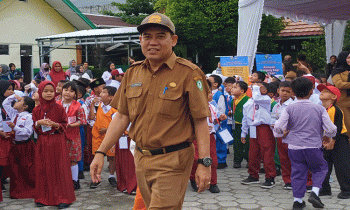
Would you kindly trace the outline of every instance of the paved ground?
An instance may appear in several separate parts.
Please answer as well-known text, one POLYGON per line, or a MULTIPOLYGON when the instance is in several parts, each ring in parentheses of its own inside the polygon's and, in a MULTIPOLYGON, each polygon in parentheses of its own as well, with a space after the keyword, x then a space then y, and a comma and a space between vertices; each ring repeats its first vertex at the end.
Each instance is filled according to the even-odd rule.
MULTIPOLYGON (((188 210, 214 209, 223 210, 249 209, 260 210, 273 210, 292 209, 292 191, 282 190, 283 182, 280 176, 276 178, 277 183, 275 187, 269 190, 263 189, 258 185, 250 186, 243 185, 239 182, 243 179, 247 177, 247 168, 235 169, 232 168, 232 162, 233 156, 232 154, 228 156, 229 167, 218 171, 218 185, 221 191, 219 194, 213 194, 208 191, 200 194, 193 192, 189 184, 188 186, 183 209, 188 210)), ((98 189, 93 190, 89 189, 90 178, 87 171, 85 174, 86 178, 81 181, 82 189, 76 191, 77 200, 68 210, 86 209, 131 210, 133 205, 134 196, 123 194, 114 188, 110 187, 107 181, 108 174, 105 169, 103 174, 104 180, 98 189)), ((0 209, 8 210, 21 209, 29 210, 52 209, 58 209, 54 207, 35 208, 33 199, 13 200, 9 198, 9 194, 7 191, 4 195, 4 201, 0 203, 0 209)), ((326 204, 325 209, 346 209, 350 210, 350 200, 345 200, 337 199, 336 196, 340 191, 339 186, 333 173, 332 177, 334 181, 332 184, 333 195, 322 197, 322 201, 326 204)), ((311 204, 307 203, 305 210, 313 209, 311 204)), ((261 175, 260 182, 264 181, 264 175, 261 175)))

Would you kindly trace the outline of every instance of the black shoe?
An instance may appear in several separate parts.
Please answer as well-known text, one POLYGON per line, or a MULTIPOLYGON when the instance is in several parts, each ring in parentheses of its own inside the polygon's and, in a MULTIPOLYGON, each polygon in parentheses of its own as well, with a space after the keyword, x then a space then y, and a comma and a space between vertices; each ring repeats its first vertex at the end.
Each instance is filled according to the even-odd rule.
POLYGON ((192 189, 196 192, 198 192, 198 188, 196 183, 195 180, 190 180, 191 185, 192 189))
POLYGON ((47 206, 45 204, 38 202, 34 204, 37 206, 35 207, 42 207, 47 206))
POLYGON ((78 178, 79 179, 84 179, 85 177, 83 171, 79 171, 78 178))
POLYGON ((2 192, 5 193, 3 192, 7 192, 7 190, 3 184, 1 183, 2 192))
POLYGON ((230 151, 228 147, 227 152, 227 154, 230 154, 230 151))
POLYGON ((113 187, 117 187, 117 182, 115 178, 114 177, 110 177, 109 179, 108 177, 108 180, 111 186, 113 187))
POLYGON ((291 183, 288 183, 284 185, 283 189, 288 190, 292 190, 292 188, 291 183))
POLYGON ((241 181, 241 184, 247 185, 254 184, 259 184, 260 183, 259 179, 257 179, 253 178, 250 174, 248 177, 248 178, 241 181))
POLYGON ((350 197, 350 192, 341 191, 337 196, 338 198, 343 199, 349 199, 350 197))
POLYGON ((234 163, 233 168, 241 168, 241 163, 240 163, 236 162, 238 163, 234 163))
POLYGON ((269 189, 275 186, 275 183, 274 178, 266 178, 265 182, 261 185, 261 188, 268 189, 269 189))
POLYGON ((91 182, 90 187, 90 189, 94 189, 98 187, 97 186, 102 182, 95 183, 91 182))
POLYGON ((211 193, 219 193, 220 191, 216 184, 214 185, 210 185, 209 190, 211 193))
POLYGON ((223 169, 228 167, 227 163, 219 163, 217 167, 217 169, 223 169))
POLYGON ((332 195, 332 194, 331 190, 325 190, 323 187, 321 190, 320 188, 319 195, 320 196, 327 196, 332 195))
POLYGON ((130 195, 136 195, 136 189, 135 189, 131 191, 130 195))
POLYGON ((76 190, 80 189, 80 185, 79 181, 80 180, 76 181, 73 180, 74 191, 75 190, 76 190))
POLYGON ((307 193, 311 193, 312 191, 312 186, 306 186, 306 189, 307 193))
POLYGON ((58 209, 64 209, 69 207, 71 205, 69 204, 61 203, 58 205, 58 209))
POLYGON ((264 168, 261 168, 259 172, 261 174, 265 174, 266 173, 264 168))
POLYGON ((321 201, 319 197, 320 196, 318 196, 313 192, 312 191, 308 199, 308 202, 310 202, 314 208, 324 208, 324 204, 321 201))
POLYGON ((300 203, 297 201, 296 200, 293 204, 293 210, 302 210, 305 206, 306 208, 306 204, 304 200, 302 203, 300 203))
POLYGON ((281 176, 282 175, 281 170, 282 169, 276 169, 276 176, 281 176))

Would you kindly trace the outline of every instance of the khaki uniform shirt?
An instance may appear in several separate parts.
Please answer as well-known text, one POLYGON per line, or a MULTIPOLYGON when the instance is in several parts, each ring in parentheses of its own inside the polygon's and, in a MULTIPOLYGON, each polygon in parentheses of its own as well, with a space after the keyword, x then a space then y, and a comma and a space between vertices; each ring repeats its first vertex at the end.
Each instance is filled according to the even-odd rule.
POLYGON ((155 73, 151 70, 148 60, 134 63, 126 72, 121 85, 113 99, 111 104, 120 113, 128 116, 132 124, 129 131, 129 135, 141 149, 155 149, 167 146, 174 145, 187 141, 192 142, 195 137, 194 127, 192 118, 202 118, 209 117, 210 114, 208 106, 208 94, 209 90, 204 73, 195 65, 184 59, 178 57, 173 53, 168 59, 155 73))

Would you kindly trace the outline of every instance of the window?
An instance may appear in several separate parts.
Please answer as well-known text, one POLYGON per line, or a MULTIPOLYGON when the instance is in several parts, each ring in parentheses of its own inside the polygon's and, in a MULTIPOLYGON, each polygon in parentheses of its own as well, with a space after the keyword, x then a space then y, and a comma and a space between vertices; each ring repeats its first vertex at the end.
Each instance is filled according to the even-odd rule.
POLYGON ((9 45, 0 45, 0 55, 9 55, 9 45))

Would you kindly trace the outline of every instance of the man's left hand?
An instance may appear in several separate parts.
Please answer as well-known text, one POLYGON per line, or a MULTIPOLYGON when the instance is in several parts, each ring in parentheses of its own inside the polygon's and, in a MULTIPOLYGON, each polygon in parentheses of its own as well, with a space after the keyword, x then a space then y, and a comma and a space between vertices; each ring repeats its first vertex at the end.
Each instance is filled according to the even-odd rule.
POLYGON ((205 167, 204 165, 200 164, 198 164, 198 165, 195 176, 195 180, 197 184, 198 188, 198 193, 201 192, 206 191, 204 190, 209 189, 210 185, 211 175, 211 167, 205 167))

